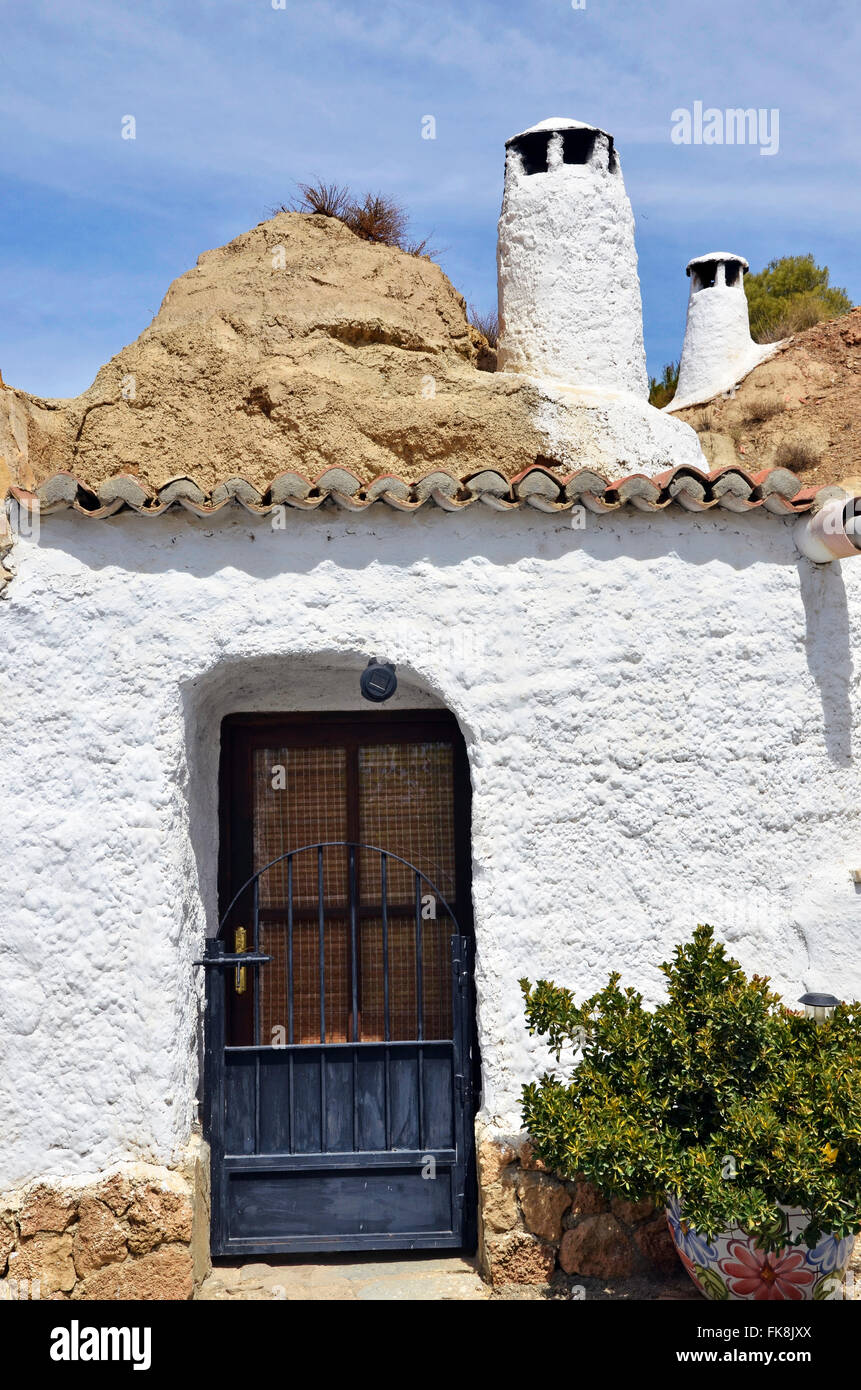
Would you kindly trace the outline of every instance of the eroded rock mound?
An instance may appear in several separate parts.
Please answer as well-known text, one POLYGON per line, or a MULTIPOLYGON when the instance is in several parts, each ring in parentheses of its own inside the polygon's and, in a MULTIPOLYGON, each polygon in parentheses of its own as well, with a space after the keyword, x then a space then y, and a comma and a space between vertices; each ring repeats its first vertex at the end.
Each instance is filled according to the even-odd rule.
POLYGON ((589 465, 611 476, 703 460, 692 430, 628 396, 615 408, 600 392, 584 395, 518 375, 480 370, 488 346, 467 321, 464 302, 436 263, 361 239, 335 218, 282 212, 219 249, 203 253, 196 266, 173 282, 152 325, 101 369, 91 387, 75 400, 44 400, 7 387, 0 391, 0 483, 30 488, 64 470, 92 488, 116 474, 131 474, 155 489, 178 475, 190 475, 206 492, 228 477, 242 476, 263 492, 277 474, 293 469, 312 479, 333 465, 351 470, 365 483, 391 472, 411 482, 440 467, 462 477, 493 467, 512 477, 540 457, 562 472, 589 465))

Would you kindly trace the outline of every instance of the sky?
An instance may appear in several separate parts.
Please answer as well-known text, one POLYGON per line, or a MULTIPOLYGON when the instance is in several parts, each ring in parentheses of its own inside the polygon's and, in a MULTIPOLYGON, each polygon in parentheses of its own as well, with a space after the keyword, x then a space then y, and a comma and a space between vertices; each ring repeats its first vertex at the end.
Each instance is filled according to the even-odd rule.
POLYGON ((441 265, 467 301, 486 311, 496 305, 495 248, 506 138, 548 116, 573 116, 614 133, 635 216, 648 362, 652 374, 680 354, 688 286, 684 266, 692 256, 718 249, 742 253, 755 271, 776 255, 812 253, 856 304, 860 301, 859 230, 861 223, 861 9, 856 0, 831 0, 826 7, 789 0, 664 0, 496 0, 353 0, 0 0, 0 371, 5 382, 42 396, 72 396, 87 388, 101 365, 148 326, 171 282, 205 250, 229 241, 293 196, 298 182, 319 178, 393 196, 407 206, 416 238, 429 237, 441 265), (778 117, 776 153, 762 153, 760 144, 675 143, 673 112, 753 107, 778 117), (427 115, 435 119, 435 139, 421 138, 427 115))

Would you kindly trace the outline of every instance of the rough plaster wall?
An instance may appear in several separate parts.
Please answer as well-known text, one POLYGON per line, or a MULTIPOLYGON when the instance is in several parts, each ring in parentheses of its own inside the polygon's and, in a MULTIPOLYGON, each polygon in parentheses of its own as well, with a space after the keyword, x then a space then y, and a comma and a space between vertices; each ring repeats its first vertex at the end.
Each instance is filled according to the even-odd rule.
POLYGON ((555 977, 582 993, 598 988, 614 967, 655 1001, 662 983, 656 966, 698 917, 710 916, 747 969, 771 972, 790 1000, 807 987, 861 995, 857 924, 861 903, 846 870, 861 857, 857 778, 850 761, 861 566, 815 568, 797 556, 788 524, 763 516, 590 517, 584 532, 557 518, 483 514, 368 518, 289 513, 283 532, 241 517, 219 524, 170 515, 155 521, 123 516, 101 524, 62 515, 44 519, 40 541, 16 545, 17 574, 1 607, 0 695, 4 732, 0 772, 7 873, 0 929, 0 1167, 5 1185, 37 1176, 86 1174, 127 1158, 169 1163, 187 1139, 194 1111, 200 972, 193 969, 214 902, 214 775, 219 719, 228 708, 330 707, 346 699, 328 670, 341 663, 348 689, 368 653, 395 660, 420 694, 399 699, 446 703, 460 719, 471 761, 479 1022, 484 1068, 484 1119, 502 1131, 518 1129, 518 1088, 545 1060, 523 1031, 518 975, 555 977))
POLYGON ((692 291, 689 299, 685 334, 676 393, 670 408, 678 409, 730 390, 754 368, 777 350, 777 344, 758 345, 750 337, 748 303, 740 277, 737 286, 724 287, 716 286, 692 291))
POLYGON ((560 135, 551 140, 547 171, 526 175, 514 149, 507 154, 504 193, 498 232, 498 263, 500 323, 499 368, 559 379, 572 384, 626 391, 645 396, 648 390, 633 217, 617 158, 615 172, 608 171, 608 137, 598 134, 590 164, 563 164, 560 135))

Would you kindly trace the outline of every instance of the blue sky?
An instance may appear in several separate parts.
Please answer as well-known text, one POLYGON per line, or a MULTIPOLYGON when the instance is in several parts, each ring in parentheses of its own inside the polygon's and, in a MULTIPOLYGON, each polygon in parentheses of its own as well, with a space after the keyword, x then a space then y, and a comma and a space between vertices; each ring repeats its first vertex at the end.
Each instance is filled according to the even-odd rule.
POLYGON ((287 0, 283 10, 261 0, 0 0, 1 47, 0 369, 6 382, 45 396, 74 395, 89 385, 99 366, 147 326, 172 279, 193 264, 200 251, 223 243, 262 219, 303 180, 318 177, 393 194, 410 208, 414 232, 441 248, 438 259, 467 300, 485 308, 495 305, 495 241, 506 137, 549 115, 567 115, 599 124, 615 136, 636 218, 649 367, 654 372, 681 350, 687 289, 684 266, 690 256, 714 249, 739 251, 758 269, 773 255, 811 252, 859 302, 861 9, 856 0, 833 0, 825 7, 788 0, 727 0, 720 6, 693 0, 589 0, 576 11, 569 0, 450 3, 445 0, 287 0), (752 146, 676 145, 670 140, 671 112, 699 101, 706 106, 779 109, 780 150, 771 158, 752 146), (435 116, 437 139, 421 139, 422 116, 435 116), (136 140, 121 139, 122 118, 135 116, 136 140))

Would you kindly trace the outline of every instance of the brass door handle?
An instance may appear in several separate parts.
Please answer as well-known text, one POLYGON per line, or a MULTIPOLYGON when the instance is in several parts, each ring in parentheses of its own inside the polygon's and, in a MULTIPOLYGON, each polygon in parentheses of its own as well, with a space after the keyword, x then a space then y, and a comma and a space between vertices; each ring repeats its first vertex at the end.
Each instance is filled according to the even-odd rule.
MULTIPOLYGON (((247 988, 247 966, 237 966, 234 973, 234 986, 236 994, 241 995, 245 993, 247 988)), ((247 950, 247 933, 244 927, 235 927, 234 938, 234 954, 244 954, 247 950)))

